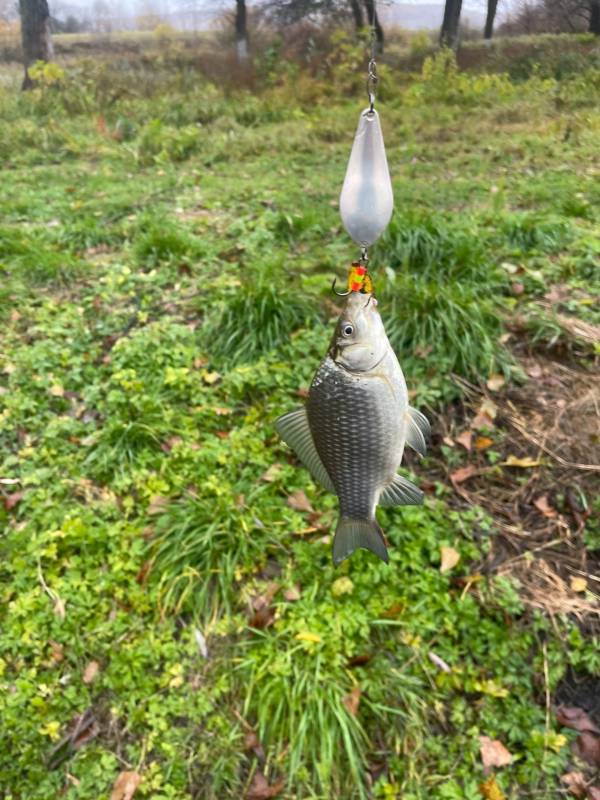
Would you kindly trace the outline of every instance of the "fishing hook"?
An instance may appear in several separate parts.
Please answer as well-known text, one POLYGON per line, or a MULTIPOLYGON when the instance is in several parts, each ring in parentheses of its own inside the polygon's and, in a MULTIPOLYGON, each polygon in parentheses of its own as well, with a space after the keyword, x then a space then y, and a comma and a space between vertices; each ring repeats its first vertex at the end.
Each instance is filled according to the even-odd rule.
POLYGON ((351 294, 351 290, 346 291, 344 292, 340 292, 335 289, 337 278, 334 278, 332 285, 332 290, 334 294, 341 297, 345 297, 351 294))

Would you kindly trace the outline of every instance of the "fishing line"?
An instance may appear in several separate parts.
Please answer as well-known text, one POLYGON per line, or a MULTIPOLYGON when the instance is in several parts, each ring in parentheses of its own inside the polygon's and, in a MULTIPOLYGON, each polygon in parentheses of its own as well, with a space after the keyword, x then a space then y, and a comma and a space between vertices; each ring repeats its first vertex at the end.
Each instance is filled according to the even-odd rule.
POLYGON ((360 249, 359 259, 352 263, 348 277, 347 292, 335 291, 335 279, 332 288, 337 295, 345 296, 354 291, 373 292, 373 286, 368 270, 369 257, 368 248, 381 236, 390 221, 393 209, 393 193, 378 113, 375 108, 378 79, 376 56, 377 40, 376 23, 376 4, 373 0, 370 30, 370 53, 367 70, 366 89, 369 106, 361 113, 352 148, 341 192, 339 205, 342 222, 347 232, 360 249))

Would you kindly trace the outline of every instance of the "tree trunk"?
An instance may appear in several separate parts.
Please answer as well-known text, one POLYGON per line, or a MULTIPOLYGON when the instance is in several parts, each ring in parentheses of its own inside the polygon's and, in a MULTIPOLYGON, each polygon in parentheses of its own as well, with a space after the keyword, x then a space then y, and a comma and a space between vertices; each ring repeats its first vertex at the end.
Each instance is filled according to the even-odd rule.
POLYGON ((236 0, 235 32, 236 36, 236 50, 238 61, 243 62, 247 61, 249 53, 249 43, 247 27, 247 12, 245 0, 236 0))
POLYGON ((498 0, 487 0, 487 13, 484 31, 484 39, 491 40, 493 35, 493 28, 498 4, 498 0))
POLYGON ((359 0, 349 0, 355 24, 356 30, 358 31, 364 27, 364 18, 361 6, 359 0))
POLYGON ((591 0, 590 11, 589 32, 594 34, 600 37, 600 0, 591 0))
POLYGON ((440 44, 445 47, 450 47, 454 49, 458 44, 459 23, 462 4, 462 0, 446 0, 443 21, 440 36, 440 44))
POLYGON ((375 5, 375 0, 365 0, 365 5, 369 27, 375 27, 375 31, 377 46, 377 50, 379 54, 383 53, 384 47, 384 33, 378 17, 375 5))
POLYGON ((37 61, 50 61, 53 56, 53 51, 50 28, 50 14, 47 0, 19 0, 19 9, 21 21, 21 32, 24 68, 25 72, 22 89, 29 89, 33 84, 28 72, 29 67, 37 61))

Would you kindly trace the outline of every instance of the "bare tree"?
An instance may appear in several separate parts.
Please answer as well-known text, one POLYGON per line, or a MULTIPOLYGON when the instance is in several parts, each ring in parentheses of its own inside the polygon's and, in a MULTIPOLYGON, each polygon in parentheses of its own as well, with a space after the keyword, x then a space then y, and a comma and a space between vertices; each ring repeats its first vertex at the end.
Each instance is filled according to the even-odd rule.
POLYGON ((247 26, 247 12, 245 0, 236 0, 235 30, 236 40, 236 49, 238 61, 243 62, 248 59, 249 51, 249 42, 247 26))
POLYGON ((382 53, 384 48, 384 33, 381 25, 379 19, 375 5, 375 0, 365 0, 365 5, 369 27, 374 27, 376 37, 378 53, 382 53))
POLYGON ((53 53, 50 25, 50 14, 47 0, 19 0, 19 9, 21 20, 21 32, 24 68, 25 72, 22 89, 29 89, 34 84, 29 75, 29 67, 37 61, 48 61, 52 59, 53 53))
POLYGON ((484 39, 488 40, 492 39, 494 23, 498 4, 498 0, 487 0, 487 12, 484 30, 484 39))
POLYGON ((443 21, 440 36, 440 43, 442 46, 454 48, 458 45, 459 24, 462 5, 462 0, 446 0, 445 4, 443 21))
POLYGON ((362 8, 359 0, 349 0, 350 5, 352 14, 354 19, 356 29, 359 30, 364 26, 364 20, 362 8))

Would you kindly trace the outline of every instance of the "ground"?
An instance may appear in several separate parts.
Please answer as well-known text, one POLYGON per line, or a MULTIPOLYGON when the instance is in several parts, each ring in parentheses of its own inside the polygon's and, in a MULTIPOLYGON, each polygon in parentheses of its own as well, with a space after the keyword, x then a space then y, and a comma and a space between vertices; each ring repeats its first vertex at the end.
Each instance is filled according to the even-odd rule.
POLYGON ((359 798, 548 798, 564 796, 572 772, 592 787, 597 767, 598 675, 598 329, 600 72, 573 59, 570 70, 534 69, 525 75, 459 71, 448 54, 426 62, 417 76, 383 63, 380 110, 396 198, 394 223, 371 257, 381 312, 407 377, 412 402, 431 418, 434 434, 428 458, 407 457, 406 469, 427 494, 423 508, 382 509, 379 517, 391 547, 389 567, 362 551, 335 570, 330 555, 336 501, 317 487, 273 431, 276 416, 301 402, 329 339, 337 302, 328 289, 334 276, 342 280, 355 253, 338 220, 337 199, 361 103, 360 50, 341 36, 316 76, 265 51, 256 68, 260 90, 238 91, 225 80, 211 84, 190 57, 171 44, 150 72, 143 60, 77 61, 39 71, 37 90, 21 96, 17 68, 5 67, 1 89, 0 306, 0 524, 0 709, 7 744, 0 754, 0 784, 5 799, 123 797, 127 781, 138 798, 359 798), (593 715, 578 730, 563 706, 593 715))

